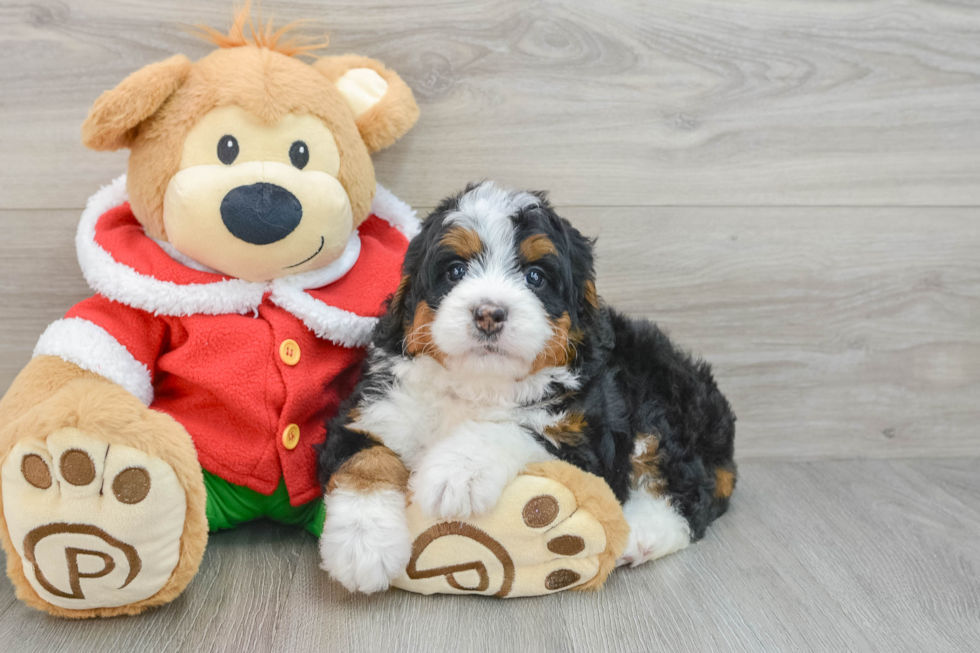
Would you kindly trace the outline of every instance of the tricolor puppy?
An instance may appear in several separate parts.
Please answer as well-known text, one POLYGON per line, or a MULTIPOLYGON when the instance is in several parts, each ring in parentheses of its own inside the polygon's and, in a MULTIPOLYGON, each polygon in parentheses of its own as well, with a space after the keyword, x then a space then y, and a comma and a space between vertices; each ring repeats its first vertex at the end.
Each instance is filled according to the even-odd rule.
POLYGON ((362 380, 329 429, 320 457, 321 479, 326 485, 326 522, 322 545, 325 568, 349 589, 369 592, 383 589, 404 570, 411 552, 405 514, 407 492, 428 513, 448 518, 480 513, 493 507, 503 488, 529 463, 559 458, 605 479, 620 500, 631 529, 629 544, 619 564, 635 565, 672 553, 703 537, 707 525, 726 510, 735 481, 733 456, 735 416, 712 378, 709 365, 677 349, 653 323, 625 317, 599 301, 594 283, 593 243, 554 212, 543 194, 509 191, 487 181, 443 202, 428 218, 407 251, 403 280, 375 334, 362 380))

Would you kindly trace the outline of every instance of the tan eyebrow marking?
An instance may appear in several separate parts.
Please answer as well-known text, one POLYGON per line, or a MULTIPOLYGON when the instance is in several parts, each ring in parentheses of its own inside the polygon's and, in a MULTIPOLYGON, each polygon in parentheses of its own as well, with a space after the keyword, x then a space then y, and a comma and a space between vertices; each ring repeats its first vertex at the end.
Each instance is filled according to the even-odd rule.
POLYGON ((440 240, 440 244, 449 247, 461 257, 468 260, 480 253, 483 249, 483 245, 478 234, 474 231, 460 226, 454 226, 447 231, 440 240))
POLYGON ((543 234, 536 234, 529 237, 522 242, 520 246, 520 251, 523 258, 529 262, 534 262, 547 255, 556 255, 557 251, 555 245, 548 237, 543 234))

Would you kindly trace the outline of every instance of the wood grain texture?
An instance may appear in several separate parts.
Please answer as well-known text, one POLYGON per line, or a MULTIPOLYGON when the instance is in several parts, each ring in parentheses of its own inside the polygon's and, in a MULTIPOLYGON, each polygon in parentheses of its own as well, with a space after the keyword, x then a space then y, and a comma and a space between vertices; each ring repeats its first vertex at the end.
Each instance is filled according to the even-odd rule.
POLYGON ((980 455, 980 258, 980 227, 975 210, 780 208, 683 209, 611 208, 607 209, 570 209, 563 212, 587 233, 598 236, 598 289, 608 303, 628 313, 646 316, 666 327, 681 345, 703 355, 714 364, 720 384, 738 414, 737 447, 739 457, 792 459, 864 457, 980 455))
MULTIPOLYGON (((614 574, 603 593, 508 601, 408 595, 351 596, 319 570, 315 541, 303 532, 258 523, 212 537, 200 574, 177 601, 141 617, 79 622, 52 619, 17 602, 9 581, 0 579, 0 649, 18 651, 506 651, 980 651, 980 288, 980 14, 975 3, 952 0, 785 1, 769 0, 439 1, 265 0, 279 21, 313 17, 309 32, 330 31, 333 55, 350 51, 378 57, 398 70, 415 91, 423 112, 416 130, 376 158, 379 180, 416 207, 430 206, 471 179, 492 178, 514 186, 550 189, 562 213, 599 241, 599 291, 610 304, 666 326, 678 342, 708 358, 739 416, 737 446, 742 475, 731 510, 696 547, 640 569, 614 574)), ((189 23, 229 24, 229 0, 36 0, 30 3, 0 2, 0 368, 0 391, 5 391, 46 325, 89 293, 76 264, 73 236, 84 199, 125 169, 125 153, 90 153, 79 144, 80 125, 95 98, 134 70, 180 51, 196 59, 210 49, 180 27, 189 23)))
POLYGON ((971 652, 980 645, 980 552, 974 544, 980 533, 980 478, 976 461, 838 461, 744 464, 731 512, 714 525, 704 541, 682 552, 634 570, 618 570, 599 594, 566 593, 547 598, 503 601, 471 597, 424 597, 396 591, 377 596, 352 596, 318 569, 315 540, 299 531, 257 523, 212 537, 200 574, 179 600, 140 617, 78 622, 51 619, 16 602, 8 580, 0 580, 0 641, 17 643, 17 653, 112 651, 346 651, 652 651, 900 651, 971 652))
MULTIPOLYGON (((579 205, 732 205, 777 204, 976 205, 980 198, 980 14, 971 3, 939 1, 806 2, 698 0, 571 2, 495 0, 488 2, 305 2, 274 2, 278 19, 313 18, 331 34, 333 53, 360 52, 392 63, 415 90, 424 117, 404 141, 378 157, 379 177, 411 204, 429 205, 469 180, 490 177, 517 185, 551 188, 565 203, 579 205)), ((0 116, 0 208, 78 208, 95 187, 121 170, 125 155, 86 152, 79 143, 79 126, 94 99, 137 68, 180 51, 196 59, 210 49, 180 28, 187 23, 229 24, 228 0, 41 1, 0 4, 0 48, 6 53, 0 75, 4 94, 0 116)))
MULTIPOLYGON (((598 288, 608 302, 626 312, 651 318, 668 329, 679 343, 713 362, 717 377, 739 416, 737 452, 741 460, 980 455, 980 257, 980 223, 972 209, 929 209, 926 221, 920 208, 604 208, 566 208, 561 211, 588 235, 598 236, 598 288)), ((75 302, 89 295, 74 258, 73 234, 76 211, 0 211, 6 237, 0 244, 0 304, 8 308, 0 315, 0 389, 4 390, 29 357, 40 332, 75 302)))

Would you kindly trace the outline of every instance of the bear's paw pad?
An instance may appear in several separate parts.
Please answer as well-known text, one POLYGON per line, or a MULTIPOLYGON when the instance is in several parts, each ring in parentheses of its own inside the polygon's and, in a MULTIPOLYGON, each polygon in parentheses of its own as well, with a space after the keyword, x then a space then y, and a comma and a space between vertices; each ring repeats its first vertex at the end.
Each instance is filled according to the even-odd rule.
POLYGON ((514 597, 546 594, 582 585, 596 577, 600 570, 599 556, 605 551, 607 543, 603 527, 593 515, 579 507, 573 493, 559 482, 542 476, 521 475, 507 486, 492 511, 459 521, 427 519, 415 504, 408 505, 409 523, 414 535, 411 558, 405 573, 392 583, 395 587, 424 594, 441 593, 477 594, 505 597, 514 597))
POLYGON ((186 510, 186 496, 172 468, 161 460, 128 446, 112 445, 72 428, 64 428, 43 439, 26 439, 16 444, 0 468, 4 515, 13 545, 21 559, 28 582, 45 602, 67 609, 86 609, 124 606, 153 596, 165 585, 178 563, 186 510))

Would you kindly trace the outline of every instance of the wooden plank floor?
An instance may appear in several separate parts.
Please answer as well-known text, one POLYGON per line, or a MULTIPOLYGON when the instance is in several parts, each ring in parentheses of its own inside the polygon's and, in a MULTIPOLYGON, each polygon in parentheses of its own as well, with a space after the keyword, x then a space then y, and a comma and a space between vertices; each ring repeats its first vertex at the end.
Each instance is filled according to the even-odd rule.
MULTIPOLYGON (((261 523, 212 537, 200 575, 176 602, 144 616, 89 622, 63 622, 24 608, 6 579, 0 580, 0 649, 15 651, 371 651, 460 650, 639 651, 980 651, 980 131, 980 10, 975 3, 940 0, 812 1, 726 0, 491 0, 487 2, 265 0, 280 21, 311 17, 331 34, 331 51, 373 55, 393 65, 414 88, 423 112, 418 128, 376 159, 379 181, 421 209, 475 178, 550 190, 561 212, 599 241, 599 291, 614 305, 667 326, 677 340, 714 362, 717 376, 739 415, 737 454, 743 474, 731 510, 698 545, 655 564, 615 574, 602 593, 509 601, 408 595, 352 597, 318 570, 315 541, 301 532, 261 523)), ((180 51, 196 59, 209 49, 180 28, 186 23, 228 24, 230 0, 41 0, 0 2, 0 351, 0 392, 27 361, 40 331, 88 292, 74 259, 74 229, 86 197, 125 169, 125 153, 90 153, 79 144, 79 126, 94 98, 137 68, 180 51)))
POLYGON ((399 651, 777 651, 974 652, 980 639, 980 546, 980 478, 977 459, 957 460, 769 462, 743 463, 737 501, 702 542, 684 552, 634 570, 617 570, 600 594, 565 593, 546 599, 497 600, 472 597, 423 597, 398 591, 369 597, 355 596, 323 578, 313 538, 299 531, 259 523, 212 537, 201 571, 187 592, 173 603, 141 617, 79 622, 57 620, 17 604, 9 580, 0 581, 0 642, 17 642, 16 650, 78 653, 133 650, 200 651, 399 651))

